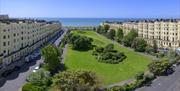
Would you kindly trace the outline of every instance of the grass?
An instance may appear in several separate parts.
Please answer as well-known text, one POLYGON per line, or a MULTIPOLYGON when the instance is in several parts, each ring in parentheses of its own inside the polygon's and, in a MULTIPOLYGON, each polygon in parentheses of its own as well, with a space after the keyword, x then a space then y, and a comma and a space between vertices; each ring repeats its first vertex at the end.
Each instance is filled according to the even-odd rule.
MULTIPOLYGON (((81 69, 86 70, 90 70, 96 73, 100 79, 103 85, 106 85, 120 82, 121 81, 129 79, 134 77, 136 73, 144 71, 147 69, 147 65, 149 64, 151 59, 150 58, 137 53, 126 48, 119 46, 119 44, 115 42, 114 45, 116 50, 117 49, 119 51, 124 52, 127 57, 124 61, 118 64, 107 64, 98 62, 92 54, 92 50, 86 51, 80 51, 72 50, 70 46, 68 46, 67 54, 65 58, 65 65, 66 65, 68 69, 72 70, 81 69)), ((73 31, 73 33, 78 34, 84 35, 90 37, 94 39, 93 44, 99 46, 104 46, 110 43, 114 43, 112 41, 92 31, 86 31, 83 33, 77 31, 73 31)))

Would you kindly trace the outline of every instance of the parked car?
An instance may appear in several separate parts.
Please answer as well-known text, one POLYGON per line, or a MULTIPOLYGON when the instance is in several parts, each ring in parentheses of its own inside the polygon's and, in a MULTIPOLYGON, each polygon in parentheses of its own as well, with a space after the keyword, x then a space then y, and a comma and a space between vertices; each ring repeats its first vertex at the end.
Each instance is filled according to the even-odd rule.
POLYGON ((36 66, 33 71, 33 72, 37 72, 37 69, 38 71, 40 67, 38 66, 36 66))

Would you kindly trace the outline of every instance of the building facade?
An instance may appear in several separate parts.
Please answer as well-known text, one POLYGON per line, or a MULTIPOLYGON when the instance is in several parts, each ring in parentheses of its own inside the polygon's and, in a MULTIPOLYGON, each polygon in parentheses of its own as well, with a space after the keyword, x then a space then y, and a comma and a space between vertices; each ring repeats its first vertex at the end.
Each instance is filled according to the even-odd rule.
POLYGON ((143 21, 125 22, 121 24, 115 24, 103 23, 111 26, 109 27, 113 29, 122 28, 125 35, 133 29, 137 31, 139 36, 140 37, 146 40, 148 44, 153 45, 153 43, 155 40, 159 48, 163 48, 174 49, 174 50, 179 47, 180 47, 180 20, 145 20, 143 21))
POLYGON ((0 69, 6 68, 7 67, 13 63, 23 59, 25 57, 36 49, 42 46, 49 41, 54 37, 55 37, 58 32, 59 32, 61 28, 61 24, 58 22, 50 22, 34 20, 4 20, 0 21, 0 69))

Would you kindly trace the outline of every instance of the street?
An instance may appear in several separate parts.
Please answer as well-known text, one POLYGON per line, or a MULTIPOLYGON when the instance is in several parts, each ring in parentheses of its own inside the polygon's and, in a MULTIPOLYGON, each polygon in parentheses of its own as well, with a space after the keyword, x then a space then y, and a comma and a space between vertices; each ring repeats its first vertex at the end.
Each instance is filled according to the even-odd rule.
POLYGON ((171 75, 167 76, 163 76, 159 77, 153 81, 151 85, 149 86, 147 86, 139 88, 136 90, 134 91, 180 91, 180 66, 178 66, 175 70, 175 72, 171 75))
MULTIPOLYGON (((30 63, 28 63, 22 66, 20 70, 14 72, 5 78, 4 82, 3 83, 5 84, 0 84, 0 91, 18 91, 23 85, 24 84, 26 83, 26 78, 32 73, 33 69, 37 66, 39 66, 39 64, 44 60, 39 59, 37 60, 36 60, 30 63)), ((67 29, 64 29, 64 32, 54 43, 57 47, 61 41, 61 40, 67 32, 67 29)))
POLYGON ((38 66, 41 61, 42 63, 42 60, 37 60, 39 61, 34 61, 30 63, 26 64, 19 70, 14 72, 8 76, 7 76, 5 84, 0 88, 0 91, 18 91, 19 87, 20 89, 22 85, 26 82, 26 78, 31 74, 33 69, 37 66, 38 66))

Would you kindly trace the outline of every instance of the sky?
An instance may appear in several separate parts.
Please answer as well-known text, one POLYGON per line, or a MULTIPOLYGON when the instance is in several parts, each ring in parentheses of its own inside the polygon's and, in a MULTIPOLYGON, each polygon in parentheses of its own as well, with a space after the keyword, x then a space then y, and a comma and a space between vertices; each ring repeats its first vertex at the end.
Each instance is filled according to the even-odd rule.
POLYGON ((37 17, 66 18, 180 18, 180 0, 0 0, 0 13, 3 14, 7 14, 11 17, 37 17))

